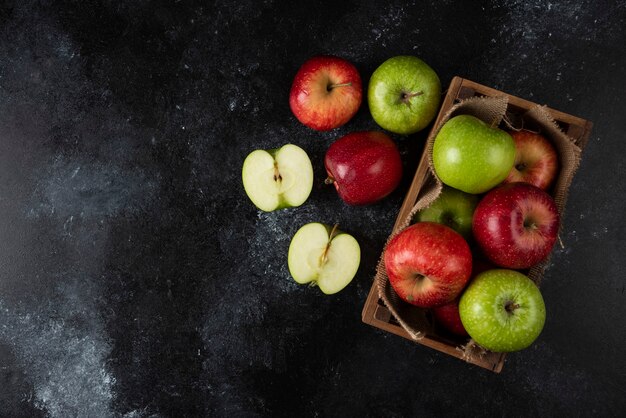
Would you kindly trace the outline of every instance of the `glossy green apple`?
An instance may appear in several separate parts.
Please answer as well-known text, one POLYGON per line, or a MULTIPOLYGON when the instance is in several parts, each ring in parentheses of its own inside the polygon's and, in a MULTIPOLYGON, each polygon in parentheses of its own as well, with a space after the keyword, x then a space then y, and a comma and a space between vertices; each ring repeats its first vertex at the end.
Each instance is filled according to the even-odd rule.
POLYGON ((242 170, 242 178, 245 191, 252 202, 260 209, 267 212, 283 208, 299 206, 304 203, 310 194, 313 183, 313 171, 310 159, 304 150, 294 144, 288 144, 278 149, 268 150, 256 150, 249 154, 244 162, 242 170))
POLYGON ((447 121, 440 130, 435 139, 433 147, 433 165, 436 173, 443 183, 468 193, 478 194, 488 191, 506 179, 514 164, 516 151, 514 139, 507 132, 492 126, 471 115, 458 115, 447 121))
POLYGON ((462 323, 468 333, 478 344, 487 349, 496 352, 509 352, 521 350, 532 344, 542 331, 545 322, 546 312, 543 298, 538 288, 526 275, 513 270, 495 269, 482 272, 474 278, 462 295, 459 306, 459 311, 462 323))
POLYGON ((416 213, 413 219, 416 222, 434 222, 443 224, 453 229, 460 234, 467 240, 472 236, 472 221, 473 213, 478 203, 478 197, 450 187, 444 186, 441 193, 434 202, 427 207, 416 213))
POLYGON ((371 114, 376 123, 386 130, 396 133, 406 135, 422 130, 430 123, 437 113, 441 98, 441 83, 435 71, 423 61, 413 56, 397 56, 387 60, 376 69, 370 79, 368 89, 368 103, 371 114))
POLYGON ((297 283, 317 285, 324 294, 334 294, 346 287, 353 279, 358 269, 360 262, 360 247, 357 241, 349 234, 339 231, 336 226, 332 227, 319 223, 309 223, 300 228, 293 237, 288 251, 288 265, 290 273, 297 283))

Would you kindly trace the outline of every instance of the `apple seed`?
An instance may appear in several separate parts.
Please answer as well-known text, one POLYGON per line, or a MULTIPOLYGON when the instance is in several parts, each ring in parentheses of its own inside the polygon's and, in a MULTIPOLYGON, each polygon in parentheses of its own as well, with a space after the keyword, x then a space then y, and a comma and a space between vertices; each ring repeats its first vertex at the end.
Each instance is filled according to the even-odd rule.
POLYGON ((274 181, 282 181, 282 177, 278 169, 278 166, 276 162, 274 164, 274 175, 273 177, 274 181))

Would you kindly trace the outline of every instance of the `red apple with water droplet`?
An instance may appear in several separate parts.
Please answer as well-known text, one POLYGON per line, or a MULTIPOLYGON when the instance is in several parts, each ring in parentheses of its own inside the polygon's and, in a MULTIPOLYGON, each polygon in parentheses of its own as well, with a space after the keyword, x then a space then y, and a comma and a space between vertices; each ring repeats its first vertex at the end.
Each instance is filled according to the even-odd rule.
POLYGON ((398 185, 402 177, 402 162, 397 146, 391 138, 382 132, 372 131, 352 132, 340 138, 329 147, 325 156, 325 166, 328 176, 325 183, 334 185, 340 197, 347 203, 351 205, 361 205, 370 204, 382 199, 391 193, 398 185))
POLYGON ((429 308, 443 305, 452 301, 461 293, 471 275, 472 269, 472 257, 469 246, 462 236, 450 228, 441 224, 430 222, 419 222, 408 227, 394 237, 387 246, 384 255, 385 268, 391 285, 401 299, 413 305, 425 308, 429 308))
POLYGON ((472 228, 475 239, 487 258, 498 266, 514 269, 524 269, 529 268, 545 259, 549 254, 557 238, 560 218, 558 209, 552 197, 544 191, 532 185, 520 182, 502 185, 490 191, 479 203, 474 213, 472 228))
POLYGON ((298 71, 295 77, 291 88, 289 101, 292 112, 301 123, 315 130, 326 131, 336 128, 345 124, 355 115, 359 108, 362 100, 362 84, 360 76, 355 66, 345 59, 333 56, 315 56, 304 63, 298 71))

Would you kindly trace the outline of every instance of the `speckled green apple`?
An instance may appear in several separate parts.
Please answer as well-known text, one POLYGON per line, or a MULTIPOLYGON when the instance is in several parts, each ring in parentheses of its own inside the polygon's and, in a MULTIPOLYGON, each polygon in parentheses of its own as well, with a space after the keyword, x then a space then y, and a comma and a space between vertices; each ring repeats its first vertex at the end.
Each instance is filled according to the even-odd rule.
POLYGON ((370 79, 368 89, 368 105, 373 118, 379 126, 391 132, 406 135, 417 132, 425 128, 436 115, 441 99, 441 84, 439 78, 433 69, 420 59, 413 56, 397 56, 389 59, 382 64, 375 70, 370 79))
POLYGON ((301 227, 296 233, 291 241, 288 254, 288 265, 290 273, 297 283, 304 284, 317 285, 324 294, 334 294, 346 287, 353 279, 358 269, 360 262, 360 246, 354 237, 337 229, 337 225, 333 227, 320 223, 310 223, 301 227))
POLYGON ((433 203, 429 206, 416 213, 413 220, 415 222, 434 222, 446 225, 460 234, 467 240, 472 236, 472 220, 474 211, 478 203, 478 197, 444 185, 442 192, 433 203))
POLYGON ((442 182, 454 188, 473 194, 478 194, 488 191, 506 179, 514 164, 516 151, 514 140, 508 133, 471 115, 458 115, 447 121, 440 130, 435 139, 433 146, 433 165, 436 173, 442 182))
POLYGON ((509 352, 521 350, 531 345, 541 333, 545 322, 546 313, 544 301, 538 288, 527 276, 514 270, 494 269, 481 273, 473 279, 462 295, 459 305, 459 311, 462 323, 466 331, 478 344, 487 349, 496 352, 509 352))
POLYGON ((299 206, 306 201, 312 189, 313 179, 313 171, 310 159, 303 149, 293 144, 288 144, 278 149, 266 150, 256 150, 249 154, 244 162, 242 170, 242 179, 245 192, 253 203, 260 209, 264 211, 271 211, 283 208, 299 206))

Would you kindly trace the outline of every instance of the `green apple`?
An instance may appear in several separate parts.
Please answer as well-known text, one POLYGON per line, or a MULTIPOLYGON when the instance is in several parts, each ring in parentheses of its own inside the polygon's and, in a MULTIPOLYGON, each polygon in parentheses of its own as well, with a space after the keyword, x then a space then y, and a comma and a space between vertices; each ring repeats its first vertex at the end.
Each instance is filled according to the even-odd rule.
POLYGON ((252 202, 260 209, 267 212, 283 208, 299 206, 304 203, 310 194, 313 183, 313 171, 310 159, 304 150, 295 145, 288 144, 278 149, 268 150, 256 150, 249 154, 244 162, 242 170, 242 178, 245 191, 252 202))
POLYGON ((290 273, 297 283, 304 284, 317 285, 324 294, 333 294, 339 292, 351 282, 357 271, 360 263, 360 248, 358 242, 350 235, 338 230, 336 225, 332 227, 319 223, 310 223, 301 227, 296 233, 291 241, 288 254, 288 264, 290 273))
POLYGON ((458 115, 447 121, 440 130, 435 139, 433 146, 433 164, 435 172, 442 182, 450 186, 468 193, 479 194, 489 190, 506 179, 514 164, 516 152, 515 142, 507 132, 490 125, 471 115, 458 115))
POLYGON ((478 275, 472 280, 460 299, 459 310, 461 321, 467 332, 478 344, 487 349, 496 352, 509 352, 521 350, 532 344, 542 331, 545 322, 546 312, 543 298, 537 286, 525 275, 514 270, 497 269, 486 271, 478 275))
POLYGON ((460 234, 467 240, 472 236, 472 220, 474 211, 478 203, 478 197, 450 187, 444 186, 442 191, 435 201, 427 207, 416 213, 413 219, 414 222, 434 222, 446 225, 460 234))
POLYGON ((370 79, 368 89, 368 105, 373 118, 381 127, 391 132, 406 135, 422 130, 432 121, 438 110, 441 99, 441 84, 439 78, 433 69, 420 59, 413 56, 397 56, 387 60, 376 69, 370 79))

